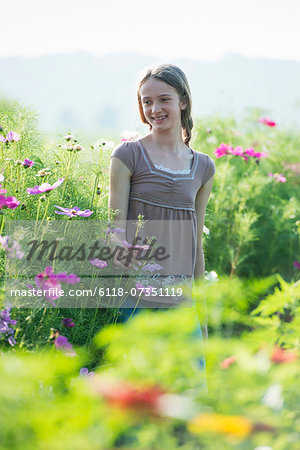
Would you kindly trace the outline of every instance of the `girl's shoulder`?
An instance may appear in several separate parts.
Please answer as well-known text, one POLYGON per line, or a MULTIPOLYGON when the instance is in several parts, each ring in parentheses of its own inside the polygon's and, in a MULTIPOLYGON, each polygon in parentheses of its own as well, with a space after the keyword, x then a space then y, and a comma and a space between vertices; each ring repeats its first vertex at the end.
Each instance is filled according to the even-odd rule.
POLYGON ((199 151, 193 150, 194 152, 197 156, 198 160, 198 164, 201 169, 199 169, 201 173, 202 179, 202 185, 206 183, 215 173, 216 171, 216 167, 214 162, 212 158, 207 154, 199 151))
POLYGON ((134 173, 137 159, 137 155, 138 145, 137 141, 124 141, 115 147, 111 154, 110 158, 115 157, 116 157, 122 161, 128 168, 132 174, 134 173))

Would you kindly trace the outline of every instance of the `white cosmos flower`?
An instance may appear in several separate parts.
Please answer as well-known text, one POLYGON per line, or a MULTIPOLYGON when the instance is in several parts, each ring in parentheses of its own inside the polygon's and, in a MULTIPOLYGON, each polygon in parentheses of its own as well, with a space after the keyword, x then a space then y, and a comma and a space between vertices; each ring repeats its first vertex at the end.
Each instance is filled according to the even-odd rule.
POLYGON ((204 224, 203 231, 206 235, 209 235, 210 233, 209 227, 208 229, 204 224))
POLYGON ((210 282, 220 281, 218 279, 218 274, 214 271, 209 271, 211 272, 206 272, 205 275, 205 279, 210 282))
POLYGON ((284 401, 282 395, 282 387, 280 383, 275 383, 268 388, 262 400, 262 404, 269 407, 275 411, 279 411, 282 407, 284 401))

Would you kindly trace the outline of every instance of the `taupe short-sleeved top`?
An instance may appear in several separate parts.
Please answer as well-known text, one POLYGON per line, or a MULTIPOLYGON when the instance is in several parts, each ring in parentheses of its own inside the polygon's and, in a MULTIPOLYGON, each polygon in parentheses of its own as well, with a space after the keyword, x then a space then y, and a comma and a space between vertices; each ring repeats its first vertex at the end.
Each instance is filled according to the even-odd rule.
POLYGON ((145 220, 154 221, 165 221, 161 227, 169 230, 164 235, 168 248, 172 248, 172 261, 165 270, 160 272, 161 275, 173 275, 184 274, 193 277, 196 259, 197 235, 197 220, 195 208, 195 201, 196 195, 200 188, 214 175, 216 170, 214 162, 207 154, 191 150, 193 157, 189 173, 173 173, 157 168, 153 163, 147 151, 140 140, 135 141, 125 141, 112 151, 111 157, 116 157, 124 163, 131 172, 130 190, 127 219, 136 221, 139 215, 143 215, 145 220), (185 224, 189 222, 191 226, 191 244, 188 265, 186 259, 182 257, 186 248, 186 240, 190 237, 185 235, 187 229, 185 224), (184 267, 179 263, 184 259, 184 267), (172 224, 176 225, 172 233, 172 224))

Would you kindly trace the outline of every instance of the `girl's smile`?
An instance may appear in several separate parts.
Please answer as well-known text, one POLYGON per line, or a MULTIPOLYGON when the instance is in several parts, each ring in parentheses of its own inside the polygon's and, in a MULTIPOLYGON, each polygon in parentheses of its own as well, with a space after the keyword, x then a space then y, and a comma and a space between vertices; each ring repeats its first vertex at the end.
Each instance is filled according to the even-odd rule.
POLYGON ((144 114, 147 121, 152 125, 161 127, 162 124, 167 125, 172 128, 177 127, 181 130, 181 111, 187 106, 182 102, 180 100, 177 91, 173 87, 162 81, 155 79, 149 79, 141 86, 141 96, 144 114))

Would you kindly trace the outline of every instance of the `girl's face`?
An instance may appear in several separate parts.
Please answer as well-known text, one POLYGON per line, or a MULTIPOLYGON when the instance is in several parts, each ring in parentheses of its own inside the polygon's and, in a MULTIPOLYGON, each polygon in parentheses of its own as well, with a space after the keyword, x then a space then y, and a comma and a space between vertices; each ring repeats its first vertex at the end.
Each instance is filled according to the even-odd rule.
POLYGON ((152 129, 166 131, 167 129, 176 128, 181 129, 181 111, 186 108, 187 105, 181 101, 177 92, 173 87, 162 81, 156 79, 150 78, 142 85, 140 90, 141 100, 145 117, 152 126, 152 129))

